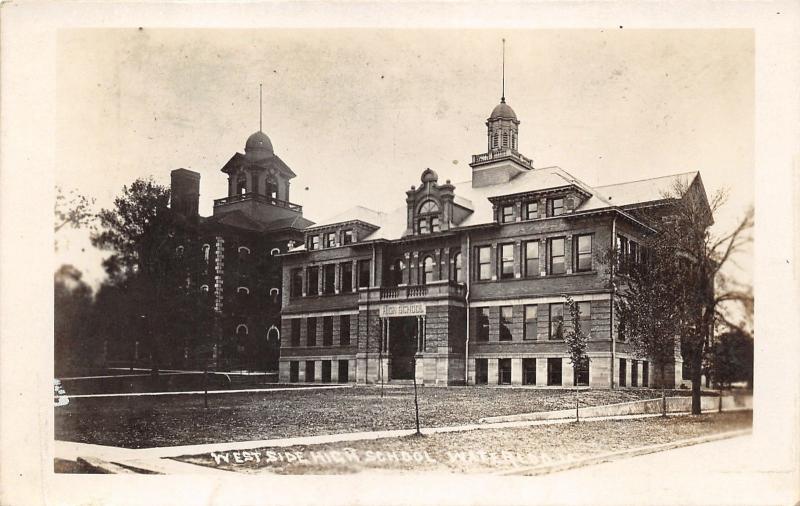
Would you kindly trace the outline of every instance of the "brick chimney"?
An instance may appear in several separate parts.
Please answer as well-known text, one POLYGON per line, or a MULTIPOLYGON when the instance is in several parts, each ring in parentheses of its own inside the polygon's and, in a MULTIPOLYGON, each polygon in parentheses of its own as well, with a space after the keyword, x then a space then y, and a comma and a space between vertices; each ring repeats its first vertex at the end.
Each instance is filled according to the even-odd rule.
POLYGON ((188 219, 196 219, 199 214, 199 196, 200 174, 196 172, 182 168, 171 171, 171 208, 184 216, 188 219))

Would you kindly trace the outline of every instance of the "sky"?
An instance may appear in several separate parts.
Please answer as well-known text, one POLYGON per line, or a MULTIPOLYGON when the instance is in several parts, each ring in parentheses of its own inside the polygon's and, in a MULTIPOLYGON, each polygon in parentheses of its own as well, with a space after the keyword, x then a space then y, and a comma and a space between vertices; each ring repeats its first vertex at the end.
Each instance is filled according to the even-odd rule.
MULTIPOLYGON (((259 83, 263 83, 263 128, 278 154, 298 176, 292 182, 290 200, 304 206, 304 216, 316 222, 358 204, 385 212, 404 205, 405 190, 418 183, 421 172, 428 167, 454 182, 470 179, 469 158, 486 150, 486 119, 501 97, 502 38, 506 39, 505 97, 520 119, 519 148, 538 167, 559 166, 593 186, 699 170, 708 194, 725 189, 730 201, 718 214, 713 231, 719 235, 732 228, 753 203, 754 151, 754 39, 748 30, 461 30, 279 29, 270 30, 152 29, 68 29, 59 34, 57 56, 56 184, 95 198, 97 207, 109 207, 122 186, 146 175, 167 186, 171 169, 184 167, 201 173, 201 215, 211 215, 214 199, 227 195, 226 176, 219 170, 259 127, 259 83)), ((74 263, 94 286, 102 280, 101 253, 91 248, 85 231, 59 233, 56 264, 74 263)), ((752 256, 749 250, 730 271, 745 283, 751 281, 752 256)))

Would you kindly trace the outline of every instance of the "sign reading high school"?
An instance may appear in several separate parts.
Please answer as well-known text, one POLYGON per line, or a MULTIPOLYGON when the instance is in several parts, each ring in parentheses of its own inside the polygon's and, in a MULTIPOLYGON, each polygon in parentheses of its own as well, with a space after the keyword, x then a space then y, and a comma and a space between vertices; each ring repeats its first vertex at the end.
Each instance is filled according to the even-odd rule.
POLYGON ((381 318, 388 317, 418 316, 426 314, 426 308, 425 304, 417 303, 410 303, 406 304, 396 304, 380 306, 379 311, 379 315, 381 318))

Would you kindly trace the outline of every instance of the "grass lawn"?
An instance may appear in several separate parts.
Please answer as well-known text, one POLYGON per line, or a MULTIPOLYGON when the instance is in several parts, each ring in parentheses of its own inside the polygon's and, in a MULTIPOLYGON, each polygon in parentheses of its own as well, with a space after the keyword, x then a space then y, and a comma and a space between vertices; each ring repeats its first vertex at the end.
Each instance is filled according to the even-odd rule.
MULTIPOLYGON (((377 430, 414 428, 413 387, 386 388, 382 399, 378 387, 359 387, 342 389, 223 394, 209 396, 209 408, 204 410, 203 395, 96 398, 71 399, 68 405, 55 407, 55 439, 136 448, 269 439, 273 438, 377 430)), ((570 408, 574 407, 574 390, 468 387, 432 388, 420 388, 419 398, 421 426, 432 427, 473 423, 483 417, 570 408)), ((582 404, 588 406, 660 397, 660 391, 645 389, 587 390, 581 392, 582 404)), ((673 394, 689 394, 678 391, 673 394)))
POLYGON ((215 456, 209 453, 176 458, 180 461, 250 474, 266 473, 283 474, 343 474, 364 471, 432 471, 464 473, 498 472, 592 456, 616 451, 686 439, 714 433, 747 428, 752 425, 752 411, 692 416, 676 416, 629 420, 570 423, 506 429, 485 429, 432 435, 281 448, 255 448, 247 452, 224 452, 215 456))

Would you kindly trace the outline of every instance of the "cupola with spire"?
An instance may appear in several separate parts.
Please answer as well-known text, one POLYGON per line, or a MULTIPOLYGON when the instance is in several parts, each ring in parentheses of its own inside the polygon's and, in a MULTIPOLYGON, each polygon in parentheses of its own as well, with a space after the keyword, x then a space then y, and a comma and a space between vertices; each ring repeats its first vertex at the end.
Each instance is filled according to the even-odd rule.
POLYGON ((505 39, 503 39, 502 90, 500 102, 492 111, 486 122, 487 132, 487 150, 484 154, 473 155, 471 166, 473 170, 473 187, 485 186, 509 181, 522 172, 533 169, 532 160, 519 153, 518 146, 518 128, 520 123, 514 110, 506 103, 505 92, 505 39))

